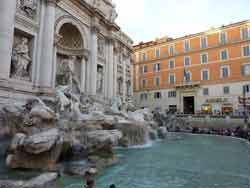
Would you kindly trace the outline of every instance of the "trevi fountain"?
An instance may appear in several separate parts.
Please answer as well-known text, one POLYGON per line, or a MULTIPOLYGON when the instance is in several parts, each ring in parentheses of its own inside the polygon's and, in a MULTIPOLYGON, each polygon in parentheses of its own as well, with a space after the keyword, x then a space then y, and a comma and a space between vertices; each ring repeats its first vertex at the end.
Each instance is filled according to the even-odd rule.
POLYGON ((250 149, 247 141, 229 137, 168 133, 169 123, 180 126, 186 122, 174 120, 162 125, 153 113, 146 109, 137 109, 133 104, 133 84, 132 80, 133 72, 131 64, 133 60, 132 40, 122 31, 115 21, 118 15, 112 0, 0 0, 0 15, 1 19, 0 32, 0 138, 0 188, 83 188, 85 172, 91 173, 96 178, 96 187, 109 187, 110 183, 122 188, 128 187, 141 188, 175 188, 179 187, 192 188, 250 188, 250 149))

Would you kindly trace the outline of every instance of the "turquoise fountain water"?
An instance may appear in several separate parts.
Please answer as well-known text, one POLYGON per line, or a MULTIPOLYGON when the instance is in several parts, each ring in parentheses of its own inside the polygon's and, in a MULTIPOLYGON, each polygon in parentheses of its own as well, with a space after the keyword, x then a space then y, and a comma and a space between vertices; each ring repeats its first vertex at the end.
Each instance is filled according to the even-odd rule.
MULTIPOLYGON (((154 143, 152 147, 148 148, 121 150, 116 150, 121 158, 121 163, 107 170, 97 178, 97 188, 108 188, 110 184, 114 183, 119 188, 200 188, 250 188, 250 145, 244 141, 227 137, 222 137, 198 135, 179 135, 178 139, 168 140, 162 142, 154 143)), ((78 178, 65 178, 62 179, 62 187, 67 187, 78 188, 82 187, 82 180, 78 178)))
MULTIPOLYGON (((117 152, 121 159, 120 164, 106 170, 97 177, 97 188, 108 188, 110 184, 114 183, 119 188, 206 188, 250 188, 250 145, 244 141, 227 137, 222 137, 198 135, 177 135, 176 139, 172 139, 154 143, 152 147, 143 148, 123 149, 118 149, 117 152)), ((72 177, 61 177, 61 188, 83 188, 83 178, 72 177)), ((14 178, 22 174, 16 174, 12 171, 4 170, 3 166, 0 162, 0 179, 14 178)))

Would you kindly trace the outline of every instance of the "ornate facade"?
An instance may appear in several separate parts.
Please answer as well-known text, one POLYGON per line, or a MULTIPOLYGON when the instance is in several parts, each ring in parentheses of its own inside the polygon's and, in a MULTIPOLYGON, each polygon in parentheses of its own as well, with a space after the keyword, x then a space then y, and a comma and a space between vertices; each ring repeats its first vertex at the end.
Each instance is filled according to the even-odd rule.
POLYGON ((30 96, 36 96, 53 97, 57 86, 70 85, 75 93, 83 93, 103 99, 110 99, 116 96, 120 96, 124 102, 130 98, 132 94, 131 84, 132 74, 131 58, 132 50, 132 40, 125 34, 121 31, 119 26, 115 22, 117 15, 115 8, 111 0, 9 0, 0 2, 0 17, 3 18, 0 27, 0 55, 1 59, 0 70, 0 96, 1 102, 7 101, 4 99, 24 99, 30 96))

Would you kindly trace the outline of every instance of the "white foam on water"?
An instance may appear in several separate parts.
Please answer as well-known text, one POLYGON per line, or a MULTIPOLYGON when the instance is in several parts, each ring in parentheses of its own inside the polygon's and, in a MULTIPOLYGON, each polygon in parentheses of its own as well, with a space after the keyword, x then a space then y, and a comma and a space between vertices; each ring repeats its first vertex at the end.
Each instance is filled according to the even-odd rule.
POLYGON ((150 140, 148 140, 146 144, 141 145, 137 145, 131 146, 127 149, 142 149, 149 148, 153 147, 154 142, 150 140))

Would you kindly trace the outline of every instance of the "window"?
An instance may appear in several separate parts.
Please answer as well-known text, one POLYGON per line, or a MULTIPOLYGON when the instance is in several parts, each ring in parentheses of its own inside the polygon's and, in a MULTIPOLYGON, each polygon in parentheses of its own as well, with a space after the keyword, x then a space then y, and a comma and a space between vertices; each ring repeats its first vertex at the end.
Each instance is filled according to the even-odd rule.
POLYGON ((189 40, 185 40, 184 43, 184 51, 187 52, 190 50, 190 41, 189 40))
POLYGON ((174 44, 173 44, 169 46, 169 55, 172 56, 175 54, 175 48, 174 44))
POLYGON ((144 78, 141 82, 142 88, 146 88, 147 86, 147 80, 145 79, 144 78))
POLYGON ((143 68, 143 72, 144 74, 148 72, 148 69, 146 65, 144 65, 143 68))
POLYGON ((161 97, 161 92, 155 92, 154 95, 155 100, 156 99, 160 99, 161 97))
POLYGON ((248 44, 247 46, 243 46, 243 56, 250 56, 250 46, 248 44))
POLYGON ((170 74, 169 77, 169 83, 171 84, 175 84, 176 83, 176 79, 175 74, 170 74))
POLYGON ((155 86, 159 87, 160 85, 160 77, 156 77, 154 78, 155 84, 155 86))
POLYGON ((156 63, 158 64, 154 64, 154 72, 159 72, 160 70, 160 63, 156 63))
POLYGON ((174 69, 175 67, 175 59, 171 59, 170 61, 169 59, 169 69, 174 69))
POLYGON ((209 80, 209 71, 207 70, 202 70, 202 80, 209 80))
POLYGON ((250 76, 250 63, 248 64, 243 64, 242 67, 242 76, 250 76))
POLYGON ((225 78, 229 77, 230 73, 230 67, 228 66, 222 66, 221 69, 221 78, 225 78))
POLYGON ((160 48, 157 48, 155 52, 155 54, 156 58, 160 58, 160 48))
POLYGON ((201 63, 203 64, 208 63, 208 54, 206 53, 202 54, 201 55, 201 63))
POLYGON ((140 67, 139 70, 140 74, 143 74, 143 67, 140 67))
POLYGON ((184 70, 184 79, 186 82, 190 82, 192 80, 191 76, 192 78, 191 73, 192 72, 184 70))
POLYGON ((176 91, 169 91, 168 93, 168 97, 171 98, 176 98, 176 91))
POLYGON ((241 29, 241 33, 242 37, 241 35, 242 39, 242 40, 246 40, 246 39, 250 38, 250 28, 243 28, 241 29))
POLYGON ((225 32, 221 32, 220 35, 220 43, 222 44, 226 44, 227 42, 227 33, 225 32))
POLYGON ((143 53, 142 56, 142 61, 146 61, 147 60, 147 56, 146 53, 143 53))
POLYGON ((207 38, 208 37, 205 36, 201 37, 201 48, 207 48, 208 44, 207 46, 207 38))
POLYGON ((226 86, 227 87, 223 87, 223 92, 225 95, 230 93, 230 87, 226 86))
POLYGON ((169 112, 172 113, 176 113, 177 111, 177 105, 169 105, 169 112))
POLYGON ((208 96, 209 94, 209 89, 207 88, 203 88, 203 94, 204 96, 208 96))
POLYGON ((229 50, 225 49, 221 51, 221 56, 220 54, 221 60, 227 60, 228 58, 228 51, 229 50))
POLYGON ((191 65, 191 58, 189 56, 185 56, 184 59, 184 66, 188 66, 191 65))

